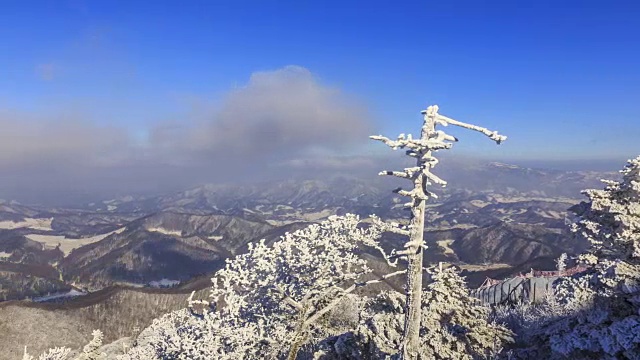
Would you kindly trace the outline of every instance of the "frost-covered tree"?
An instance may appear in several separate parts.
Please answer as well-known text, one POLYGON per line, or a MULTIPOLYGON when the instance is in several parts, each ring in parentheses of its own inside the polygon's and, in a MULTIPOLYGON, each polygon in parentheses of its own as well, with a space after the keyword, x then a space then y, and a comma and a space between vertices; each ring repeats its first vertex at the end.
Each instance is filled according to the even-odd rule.
MULTIPOLYGON (((372 272, 367 262, 357 254, 366 247, 383 252, 377 241, 383 230, 378 219, 366 227, 354 214, 341 217, 334 216, 323 222, 285 235, 269 246, 264 241, 251 245, 247 253, 230 260, 214 277, 209 301, 192 301, 189 309, 175 312, 157 320, 139 336, 137 345, 122 359, 162 359, 166 358, 203 359, 236 359, 295 358, 301 347, 323 334, 323 318, 358 287, 381 280, 365 281, 365 276, 372 272)), ((387 276, 404 273, 400 271, 387 276)))
POLYGON ((555 286, 555 300, 561 308, 545 304, 528 315, 534 315, 531 323, 538 326, 531 331, 528 343, 533 346, 524 349, 522 358, 530 358, 531 351, 535 351, 535 357, 555 357, 589 359, 640 359, 640 157, 629 161, 623 171, 622 181, 607 181, 604 190, 588 190, 584 192, 590 200, 573 208, 577 217, 572 229, 576 234, 589 240, 593 246, 580 258, 594 265, 588 271, 558 280, 555 286))
MULTIPOLYGON (((512 341, 513 334, 506 328, 490 320, 490 310, 469 294, 466 284, 455 268, 435 267, 429 271, 433 280, 422 295, 421 308, 420 338, 417 359, 480 359, 495 355, 501 350, 504 344, 512 341)), ((401 344, 403 329, 403 297, 397 293, 387 293, 372 301, 359 332, 365 353, 369 354, 372 358, 381 358, 396 356, 401 344)))
POLYGON ((636 158, 629 160, 626 166, 622 171, 622 181, 605 180, 606 187, 602 190, 591 189, 583 192, 590 200, 575 207, 574 211, 578 217, 578 221, 572 227, 573 231, 591 242, 592 246, 590 252, 592 260, 619 259, 636 263, 640 262, 640 155, 636 158))
POLYGON ((622 181, 602 180, 606 185, 603 190, 587 189, 583 193, 590 199, 572 208, 578 218, 572 226, 572 231, 578 236, 585 238, 592 243, 588 252, 580 256, 582 260, 595 265, 589 282, 581 278, 579 282, 568 279, 566 288, 571 288, 571 284, 575 283, 574 289, 587 286, 601 295, 611 295, 618 292, 631 293, 640 291, 640 156, 628 161, 622 172, 622 181))
MULTIPOLYGON (((85 345, 81 353, 74 352, 72 349, 64 347, 53 348, 42 354, 38 358, 38 360, 106 360, 106 355, 99 349, 102 347, 103 337, 103 333, 99 330, 94 330, 92 333, 93 339, 86 345, 85 345)), ((28 354, 26 346, 25 348, 23 360, 34 360, 34 357, 28 354)))
MULTIPOLYGON (((71 355, 71 349, 64 347, 59 347, 57 348, 53 348, 42 354, 36 359, 40 360, 69 360, 71 355)), ((23 356, 23 360, 35 360, 35 358, 28 354, 26 347, 23 356)))
POLYGON ((573 306, 576 310, 573 314, 551 324, 545 328, 552 351, 568 356, 589 356, 595 358, 619 358, 640 359, 640 157, 629 160, 622 172, 622 181, 604 181, 606 185, 603 190, 587 190, 583 193, 590 199, 573 208, 578 220, 571 226, 574 232, 590 241, 592 246, 581 258, 594 265, 593 270, 561 281, 556 290, 558 294, 559 300, 573 306))
POLYGON ((106 359, 105 355, 100 349, 102 345, 103 341, 103 333, 99 330, 94 330, 92 333, 93 338, 88 344, 84 346, 83 350, 75 360, 102 360, 106 359))
POLYGON ((562 253, 558 258, 556 261, 556 268, 558 272, 558 273, 561 277, 564 273, 566 269, 566 265, 567 259, 568 257, 566 253, 562 253))
POLYGON ((409 191, 400 189, 394 190, 397 194, 409 197, 411 201, 405 205, 411 209, 411 218, 408 226, 397 228, 396 232, 407 235, 409 239, 403 249, 396 254, 407 258, 408 264, 406 292, 407 292, 404 328, 404 339, 402 345, 403 357, 407 359, 413 359, 418 357, 419 332, 421 315, 421 302, 423 267, 423 251, 426 247, 423 240, 425 205, 426 201, 437 196, 427 190, 427 186, 433 184, 445 186, 447 182, 432 173, 431 169, 439 162, 433 153, 439 150, 450 149, 457 138, 435 129, 437 125, 445 126, 453 125, 483 133, 498 144, 506 140, 506 136, 500 135, 496 132, 477 126, 460 122, 439 114, 437 105, 432 105, 422 112, 424 119, 420 137, 415 139, 410 135, 401 134, 395 141, 380 135, 370 137, 384 143, 393 149, 407 148, 406 154, 416 159, 416 166, 404 169, 404 171, 383 171, 379 175, 390 175, 409 180, 413 183, 413 189, 409 191))
POLYGON ((453 266, 445 269, 440 266, 434 268, 429 271, 433 280, 428 286, 424 294, 423 327, 423 351, 428 351, 422 358, 445 359, 468 359, 485 358, 498 353, 504 343, 511 341, 513 334, 504 327, 488 320, 490 311, 487 307, 481 305, 478 299, 470 295, 464 280, 453 266))

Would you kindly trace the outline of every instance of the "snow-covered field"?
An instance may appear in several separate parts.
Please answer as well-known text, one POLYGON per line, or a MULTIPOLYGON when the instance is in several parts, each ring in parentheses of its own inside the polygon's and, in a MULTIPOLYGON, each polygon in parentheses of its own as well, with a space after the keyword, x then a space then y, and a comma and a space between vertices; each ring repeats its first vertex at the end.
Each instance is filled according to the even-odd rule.
POLYGON ((180 284, 180 280, 172 280, 164 278, 158 281, 150 281, 149 286, 156 288, 163 288, 176 286, 180 284))
POLYGON ((26 237, 31 240, 39 242, 43 244, 47 247, 53 248, 60 244, 60 249, 66 256, 73 250, 82 246, 100 241, 109 236, 116 233, 121 233, 125 229, 124 227, 108 233, 96 235, 95 236, 77 239, 70 239, 60 235, 27 234, 26 237))
POLYGON ((28 228, 36 230, 52 231, 51 224, 54 218, 25 218, 22 222, 6 221, 0 221, 0 229, 9 229, 28 228))
POLYGON ((33 299, 34 302, 45 302, 57 299, 65 298, 70 297, 75 297, 79 296, 86 295, 86 293, 78 291, 74 289, 73 289, 68 292, 60 293, 58 293, 49 295, 36 298, 33 299))
POLYGON ((160 227, 151 227, 146 229, 147 231, 160 233, 163 234, 172 236, 176 236, 181 237, 183 232, 175 230, 170 230, 160 227))
POLYGON ((443 249, 445 255, 454 255, 455 253, 455 251, 449 246, 452 245, 455 240, 451 239, 449 239, 445 240, 437 241, 437 245, 443 249))

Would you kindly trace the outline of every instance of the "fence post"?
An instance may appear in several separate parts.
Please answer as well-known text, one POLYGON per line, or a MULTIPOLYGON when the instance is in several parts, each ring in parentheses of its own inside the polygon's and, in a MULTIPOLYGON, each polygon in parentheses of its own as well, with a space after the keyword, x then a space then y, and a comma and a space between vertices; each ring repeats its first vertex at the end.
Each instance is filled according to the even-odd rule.
POLYGON ((535 303, 536 297, 536 283, 534 280, 533 285, 533 294, 532 301, 530 302, 535 303))

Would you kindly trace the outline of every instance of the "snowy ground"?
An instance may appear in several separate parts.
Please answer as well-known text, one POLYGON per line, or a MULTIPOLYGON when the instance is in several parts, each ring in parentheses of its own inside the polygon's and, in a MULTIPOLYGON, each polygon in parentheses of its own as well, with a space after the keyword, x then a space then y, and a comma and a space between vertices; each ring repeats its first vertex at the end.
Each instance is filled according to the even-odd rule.
POLYGON ((68 292, 60 293, 58 293, 49 295, 36 298, 33 299, 34 302, 45 302, 68 297, 73 297, 85 295, 87 294, 73 289, 68 292))
POLYGON ((147 228, 146 230, 151 232, 155 232, 163 234, 172 236, 176 236, 180 237, 182 236, 182 232, 177 230, 171 230, 160 227, 154 227, 150 228, 147 228))
POLYGON ((172 280, 164 278, 158 281, 150 281, 149 286, 156 288, 163 288, 176 286, 180 284, 180 280, 172 280))
POLYGON ((22 222, 6 221, 0 221, 0 229, 9 229, 28 228, 36 230, 52 231, 51 224, 54 218, 25 218, 22 222))
POLYGON ((58 235, 53 235, 31 234, 25 236, 31 240, 43 243, 47 247, 53 248, 60 244, 60 248, 66 256, 74 249, 78 248, 85 245, 100 241, 109 236, 116 233, 121 233, 125 229, 124 227, 108 233, 96 235, 95 236, 77 239, 69 239, 64 236, 58 235))

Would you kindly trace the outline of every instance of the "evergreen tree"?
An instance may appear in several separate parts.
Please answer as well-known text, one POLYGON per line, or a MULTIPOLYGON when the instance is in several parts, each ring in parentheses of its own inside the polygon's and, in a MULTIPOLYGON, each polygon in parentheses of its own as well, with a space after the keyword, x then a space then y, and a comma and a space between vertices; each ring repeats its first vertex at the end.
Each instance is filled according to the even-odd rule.
POLYGON ((605 181, 606 187, 602 190, 591 189, 583 192, 590 200, 580 204, 573 209, 579 220, 571 227, 574 232, 590 241, 592 245, 589 255, 592 262, 607 260, 620 260, 635 264, 640 263, 640 155, 636 158, 629 160, 625 168, 621 171, 622 175, 622 181, 605 181))
POLYGON ((512 341, 512 334, 504 327, 489 321, 490 309, 480 304, 478 299, 471 296, 464 280, 454 267, 443 268, 439 266, 429 270, 432 280, 423 296, 423 311, 421 335, 422 342, 421 355, 423 359, 472 359, 485 358, 499 352, 505 342, 512 341))
POLYGON ((106 360, 104 354, 100 351, 103 341, 103 333, 99 330, 94 330, 92 333, 93 339, 86 345, 85 345, 82 352, 75 360, 106 360))
POLYGON ((590 270, 574 276, 560 279, 555 286, 556 300, 564 306, 561 312, 555 311, 549 306, 545 306, 537 313, 539 326, 532 337, 532 346, 522 353, 524 358, 528 358, 534 349, 537 357, 595 359, 640 359, 640 157, 628 161, 622 172, 622 181, 604 181, 606 185, 603 190, 587 190, 583 193, 590 199, 572 209, 578 217, 572 227, 576 235, 590 240, 592 247, 579 258, 593 265, 590 270))
MULTIPOLYGON (((490 310, 469 294, 469 291, 463 279, 453 266, 445 269, 437 267, 428 271, 432 276, 432 281, 423 294, 421 305, 421 321, 418 354, 418 359, 483 359, 500 352, 504 344, 511 342, 513 334, 506 328, 490 320, 490 310)), ((402 337, 403 301, 401 294, 392 292, 383 294, 371 302, 364 316, 365 320, 359 330, 362 352, 374 358, 383 358, 397 356, 402 337)))

